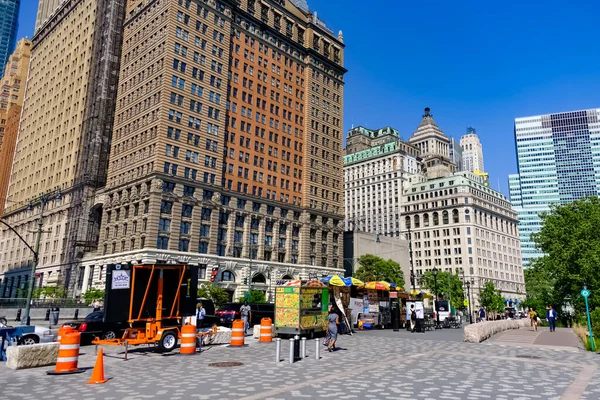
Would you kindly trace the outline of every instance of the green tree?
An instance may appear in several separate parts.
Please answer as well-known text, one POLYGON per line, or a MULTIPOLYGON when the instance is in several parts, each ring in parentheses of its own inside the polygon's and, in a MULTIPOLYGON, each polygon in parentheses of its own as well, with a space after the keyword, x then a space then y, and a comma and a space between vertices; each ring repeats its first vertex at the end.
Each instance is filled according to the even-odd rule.
MULTIPOLYGON (((570 298, 573 306, 580 313, 585 311, 584 299, 579 294, 584 284, 594 290, 589 298, 590 306, 593 309, 600 306, 600 274, 597 269, 600 264, 600 200, 597 196, 580 199, 568 204, 551 206, 551 211, 541 214, 542 226, 540 231, 531 236, 537 248, 546 255, 535 260, 531 265, 536 271, 540 283, 547 284, 547 298, 540 295, 539 300, 552 304, 560 309, 565 298, 570 298)), ((532 296, 537 294, 533 291, 532 296)))
POLYGON ((526 291, 526 300, 521 304, 529 309, 533 308, 539 312, 545 309, 546 306, 553 303, 553 299, 554 281, 543 267, 544 266, 534 261, 530 267, 525 269, 524 272, 526 291))
POLYGON ((104 300, 105 296, 105 291, 103 290, 98 289, 94 288, 89 288, 82 296, 83 298, 86 302, 86 304, 89 304, 95 300, 95 299, 104 300))
POLYGON ((248 302, 253 304, 258 303, 266 303, 266 297, 264 292, 259 290, 251 290, 249 293, 248 297, 245 296, 238 299, 241 302, 248 300, 248 302))
POLYGON ((436 278, 437 280, 437 294, 439 297, 452 299, 452 307, 456 309, 462 307, 464 303, 464 294, 463 283, 457 274, 453 274, 449 272, 441 271, 437 271, 437 277, 434 277, 433 271, 426 271, 420 279, 421 286, 433 293, 436 288, 436 278))
POLYGON ((485 283, 484 288, 481 292, 479 300, 481 305, 489 312, 498 312, 504 310, 504 303, 503 298, 500 291, 496 290, 496 289, 493 283, 489 281, 485 283))
POLYGON ((227 291, 210 283, 206 283, 198 288, 198 297, 201 298, 211 299, 214 303, 215 307, 219 307, 224 304, 228 302, 229 298, 227 291))
POLYGON ((358 260, 360 267, 355 272, 353 276, 365 282, 372 281, 384 281, 397 284, 397 287, 404 288, 405 283, 402 270, 399 264, 390 259, 386 261, 378 256, 367 254, 360 257, 358 260))
POLYGON ((66 296, 66 291, 55 286, 45 286, 41 287, 35 289, 32 294, 32 298, 48 299, 52 299, 63 298, 66 296))

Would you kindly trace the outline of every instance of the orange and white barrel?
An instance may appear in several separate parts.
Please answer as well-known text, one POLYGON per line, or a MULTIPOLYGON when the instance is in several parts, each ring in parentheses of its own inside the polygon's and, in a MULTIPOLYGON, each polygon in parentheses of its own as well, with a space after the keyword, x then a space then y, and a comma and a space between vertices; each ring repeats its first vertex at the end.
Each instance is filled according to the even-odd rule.
POLYGON ((59 346, 56 364, 54 371, 50 371, 47 373, 53 375, 64 374, 69 374, 83 372, 83 370, 78 369, 78 361, 80 346, 80 332, 74 331, 67 331, 62 334, 59 346))
POLYGON ((244 346, 244 321, 240 319, 235 319, 232 324, 232 334, 231 339, 230 346, 235 347, 239 347, 244 346))
POLYGON ((185 355, 194 355, 196 350, 196 327, 193 325, 184 325, 181 330, 181 335, 180 354, 185 355))
POLYGON ((260 337, 259 342, 267 343, 272 342, 272 320, 269 318, 262 318, 261 320, 260 331, 260 337))

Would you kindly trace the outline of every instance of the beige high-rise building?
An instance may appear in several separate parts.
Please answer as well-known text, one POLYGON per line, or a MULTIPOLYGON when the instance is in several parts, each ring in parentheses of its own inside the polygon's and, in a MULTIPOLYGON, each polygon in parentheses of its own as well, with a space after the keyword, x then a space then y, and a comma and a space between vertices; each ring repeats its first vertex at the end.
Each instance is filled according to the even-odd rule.
POLYGON ((10 174, 18 130, 19 119, 23 102, 23 94, 25 90, 25 84, 27 77, 31 51, 31 41, 27 39, 21 39, 17 44, 15 51, 9 58, 1 81, 0 90, 0 217, 3 212, 7 193, 10 174))
POLYGON ((467 130, 467 134, 463 135, 460 140, 460 145, 462 149, 462 153, 464 168, 464 170, 473 172, 477 171, 481 172, 485 171, 484 166, 484 161, 482 145, 474 127, 469 127, 467 130))
MULTIPOLYGON (((38 271, 38 285, 60 285, 72 290, 78 281, 79 263, 84 253, 96 249, 101 214, 95 206, 95 191, 105 185, 114 112, 124 11, 124 0, 66 0, 62 1, 41 1, 32 47, 30 68, 12 170, 4 219, 33 247, 40 217, 43 222, 38 271)), ((29 278, 33 254, 12 232, 2 229, 0 233, 0 277, 3 281, 0 297, 14 297, 18 289, 24 287, 29 278)))
POLYGON ((417 277, 426 271, 430 271, 434 268, 460 274, 465 280, 473 283, 470 292, 473 309, 479 306, 479 294, 487 281, 493 282, 496 288, 500 290, 506 299, 523 301, 525 297, 525 285, 521 257, 517 215, 504 195, 486 186, 482 178, 470 172, 457 172, 449 176, 407 185, 403 192, 403 228, 412 230, 412 240, 414 267, 417 277))
POLYGON ((303 278, 341 272, 343 231, 342 154, 343 88, 343 36, 335 34, 307 8, 306 1, 238 1, 149 0, 143 3, 128 1, 119 88, 107 186, 104 198, 99 250, 84 260, 83 291, 91 285, 103 285, 105 266, 118 263, 183 263, 201 265, 200 280, 208 279, 207 269, 219 268, 216 282, 234 297, 251 288, 270 292, 277 280, 284 278, 303 278))

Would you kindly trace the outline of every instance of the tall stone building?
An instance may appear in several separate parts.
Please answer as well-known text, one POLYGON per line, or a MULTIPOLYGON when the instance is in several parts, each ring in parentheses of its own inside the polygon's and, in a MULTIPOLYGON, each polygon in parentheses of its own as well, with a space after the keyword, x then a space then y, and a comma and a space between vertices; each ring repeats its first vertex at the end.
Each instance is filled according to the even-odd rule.
MULTIPOLYGON (((37 285, 60 285, 72 291, 78 282, 78 266, 84 253, 96 249, 101 215, 95 207, 95 191, 105 185, 113 121, 124 12, 124 0, 41 1, 33 39, 30 68, 10 182, 4 220, 14 227, 28 243, 34 244, 39 218, 43 220, 37 285)), ((16 290, 26 285, 33 257, 32 252, 11 232, 2 229, 0 239, 0 270, 4 283, 0 297, 16 296, 16 290)))
POLYGON ((0 217, 3 212, 7 193, 14 152, 18 130, 19 121, 25 88, 31 52, 31 41, 26 39, 22 39, 18 43, 14 53, 9 58, 1 81, 0 90, 0 198, 0 217))
POLYGON ((409 139, 409 143, 419 149, 423 159, 423 163, 427 178, 431 179, 445 176, 457 170, 451 158, 450 153, 451 141, 438 126, 434 120, 429 108, 425 108, 425 113, 417 129, 409 139))
POLYGON ((341 33, 336 36, 308 8, 305 1, 227 1, 153 0, 142 3, 128 1, 118 98, 98 252, 85 259, 83 290, 93 284, 101 285, 106 265, 118 263, 184 263, 201 265, 200 279, 208 279, 206 271, 218 268, 217 282, 234 296, 248 289, 248 284, 268 292, 278 278, 305 277, 341 271, 343 218, 342 172, 343 62, 344 43, 341 33))
POLYGON ((473 307, 479 307, 479 294, 487 281, 493 282, 496 288, 500 290, 506 299, 522 301, 525 297, 525 288, 520 246, 517 215, 504 195, 486 186, 482 178, 470 172, 457 172, 449 176, 407 185, 403 192, 403 228, 412 230, 412 240, 414 267, 417 276, 435 268, 464 276, 466 281, 472 281, 471 297, 473 307))
POLYGON ((363 127, 359 127, 349 130, 347 138, 346 153, 344 160, 345 230, 369 232, 388 236, 401 237, 400 219, 402 190, 405 184, 414 180, 420 181, 424 179, 421 175, 422 171, 422 161, 419 150, 414 146, 402 140, 398 131, 390 127, 374 130, 367 129, 363 127))
POLYGON ((460 145, 462 148, 463 161, 465 170, 470 172, 477 171, 485 172, 484 165, 484 161, 482 145, 474 127, 469 127, 466 134, 461 137, 460 141, 460 145))

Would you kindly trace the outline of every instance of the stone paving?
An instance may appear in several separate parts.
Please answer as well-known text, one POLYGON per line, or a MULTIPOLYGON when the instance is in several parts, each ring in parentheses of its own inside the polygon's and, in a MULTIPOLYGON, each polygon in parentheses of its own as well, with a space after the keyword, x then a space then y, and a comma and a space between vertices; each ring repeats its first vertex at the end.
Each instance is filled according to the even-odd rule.
POLYGON ((95 359, 93 346, 83 347, 79 362, 79 368, 91 368, 82 374, 59 376, 46 376, 47 368, 13 371, 0 364, 0 388, 7 399, 199 399, 340 399, 574 399, 597 400, 600 396, 600 357, 574 348, 551 349, 492 344, 473 344, 461 342, 462 330, 444 330, 418 334, 386 330, 358 332, 353 336, 340 336, 337 351, 330 353, 321 345, 321 360, 314 360, 315 340, 309 341, 307 359, 291 364, 287 362, 288 342, 284 341, 281 354, 286 361, 275 363, 275 343, 262 344, 248 336, 245 348, 218 346, 209 347, 200 355, 186 357, 174 354, 158 354, 145 347, 130 351, 128 361, 123 361, 123 348, 105 347, 105 376, 111 380, 101 385, 87 385, 95 359), (225 368, 211 367, 210 363, 240 361, 244 366, 225 368))

